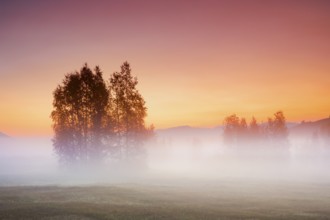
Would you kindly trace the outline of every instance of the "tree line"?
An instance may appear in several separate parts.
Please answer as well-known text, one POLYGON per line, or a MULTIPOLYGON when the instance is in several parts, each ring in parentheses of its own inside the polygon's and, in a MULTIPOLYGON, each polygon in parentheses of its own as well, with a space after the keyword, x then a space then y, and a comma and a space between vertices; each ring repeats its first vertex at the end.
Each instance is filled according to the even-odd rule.
MULTIPOLYGON (((144 99, 137 88, 138 82, 137 78, 132 75, 129 62, 124 62, 119 71, 112 73, 108 79, 104 80, 102 70, 97 65, 93 70, 86 64, 78 71, 66 74, 62 83, 58 85, 53 94, 53 110, 51 114, 54 133, 53 146, 62 164, 83 164, 100 163, 109 158, 116 160, 124 160, 144 156, 144 143, 154 135, 154 126, 145 126, 145 119, 147 115, 147 109, 144 99)), ((286 124, 286 119, 282 111, 278 111, 264 123, 259 123, 254 116, 248 123, 246 119, 233 114, 224 119, 224 127, 223 138, 225 145, 232 147, 242 146, 246 147, 250 146, 257 147, 263 145, 285 148, 288 144, 288 130, 286 124)), ((322 133, 330 137, 329 126, 322 133)))
POLYGON ((277 111, 273 116, 268 118, 267 123, 262 124, 258 123, 255 117, 252 117, 251 121, 248 124, 245 118, 240 118, 235 114, 226 117, 224 121, 224 131, 223 135, 224 143, 228 146, 240 146, 240 144, 257 146, 259 144, 277 145, 284 146, 288 144, 288 130, 286 124, 286 119, 282 111, 277 111))
POLYGON ((61 163, 65 164, 90 163, 99 163, 103 161, 107 158, 124 159, 143 155, 143 144, 153 133, 153 127, 146 127, 145 122, 147 111, 144 100, 137 88, 138 81, 137 78, 132 76, 129 62, 124 62, 119 72, 115 72, 111 74, 108 80, 104 80, 102 70, 97 66, 93 70, 88 67, 87 63, 77 72, 66 74, 62 84, 58 85, 53 94, 53 110, 51 114, 55 135, 53 139, 53 143, 55 151, 59 157, 61 163))

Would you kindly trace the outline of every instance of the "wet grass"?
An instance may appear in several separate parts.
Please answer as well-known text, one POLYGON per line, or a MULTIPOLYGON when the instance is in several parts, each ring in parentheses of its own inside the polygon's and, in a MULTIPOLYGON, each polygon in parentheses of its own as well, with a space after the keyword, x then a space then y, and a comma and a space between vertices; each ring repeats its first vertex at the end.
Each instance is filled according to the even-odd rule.
POLYGON ((330 219, 330 184, 296 183, 255 183, 239 181, 192 183, 188 182, 177 184, 128 184, 101 186, 34 186, 0 187, 0 219, 330 219))

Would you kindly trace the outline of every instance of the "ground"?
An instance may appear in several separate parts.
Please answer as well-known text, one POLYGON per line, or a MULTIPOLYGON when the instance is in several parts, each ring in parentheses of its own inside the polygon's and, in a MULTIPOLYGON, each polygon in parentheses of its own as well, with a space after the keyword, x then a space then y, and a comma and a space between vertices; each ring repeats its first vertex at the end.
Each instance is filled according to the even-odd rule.
POLYGON ((14 186, 0 187, 0 219, 330 219, 330 185, 326 183, 282 183, 261 181, 255 182, 231 180, 233 181, 198 182, 190 181, 179 181, 165 184, 159 183, 132 183, 104 185, 74 186, 14 186))

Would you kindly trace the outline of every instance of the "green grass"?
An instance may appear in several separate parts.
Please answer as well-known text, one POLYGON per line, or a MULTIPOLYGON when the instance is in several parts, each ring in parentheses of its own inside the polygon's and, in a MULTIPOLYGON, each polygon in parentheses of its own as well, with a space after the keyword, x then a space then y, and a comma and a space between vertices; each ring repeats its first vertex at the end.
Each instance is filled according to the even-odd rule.
POLYGON ((239 181, 223 182, 186 183, 161 185, 143 184, 129 184, 102 186, 68 186, 64 187, 58 186, 42 186, 0 187, 0 219, 132 219, 330 219, 330 184, 285 183, 278 184, 263 182, 256 183, 239 181))

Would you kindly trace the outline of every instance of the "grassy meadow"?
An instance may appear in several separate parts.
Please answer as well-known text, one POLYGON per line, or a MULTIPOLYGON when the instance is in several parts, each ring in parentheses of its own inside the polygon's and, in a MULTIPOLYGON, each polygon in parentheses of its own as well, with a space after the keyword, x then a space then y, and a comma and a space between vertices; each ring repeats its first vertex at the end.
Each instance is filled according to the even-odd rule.
POLYGON ((270 182, 264 181, 255 182, 243 181, 233 181, 197 182, 184 180, 165 184, 149 184, 143 183, 127 184, 97 185, 67 186, 0 186, 0 219, 132 219, 330 219, 330 185, 325 183, 270 182))

